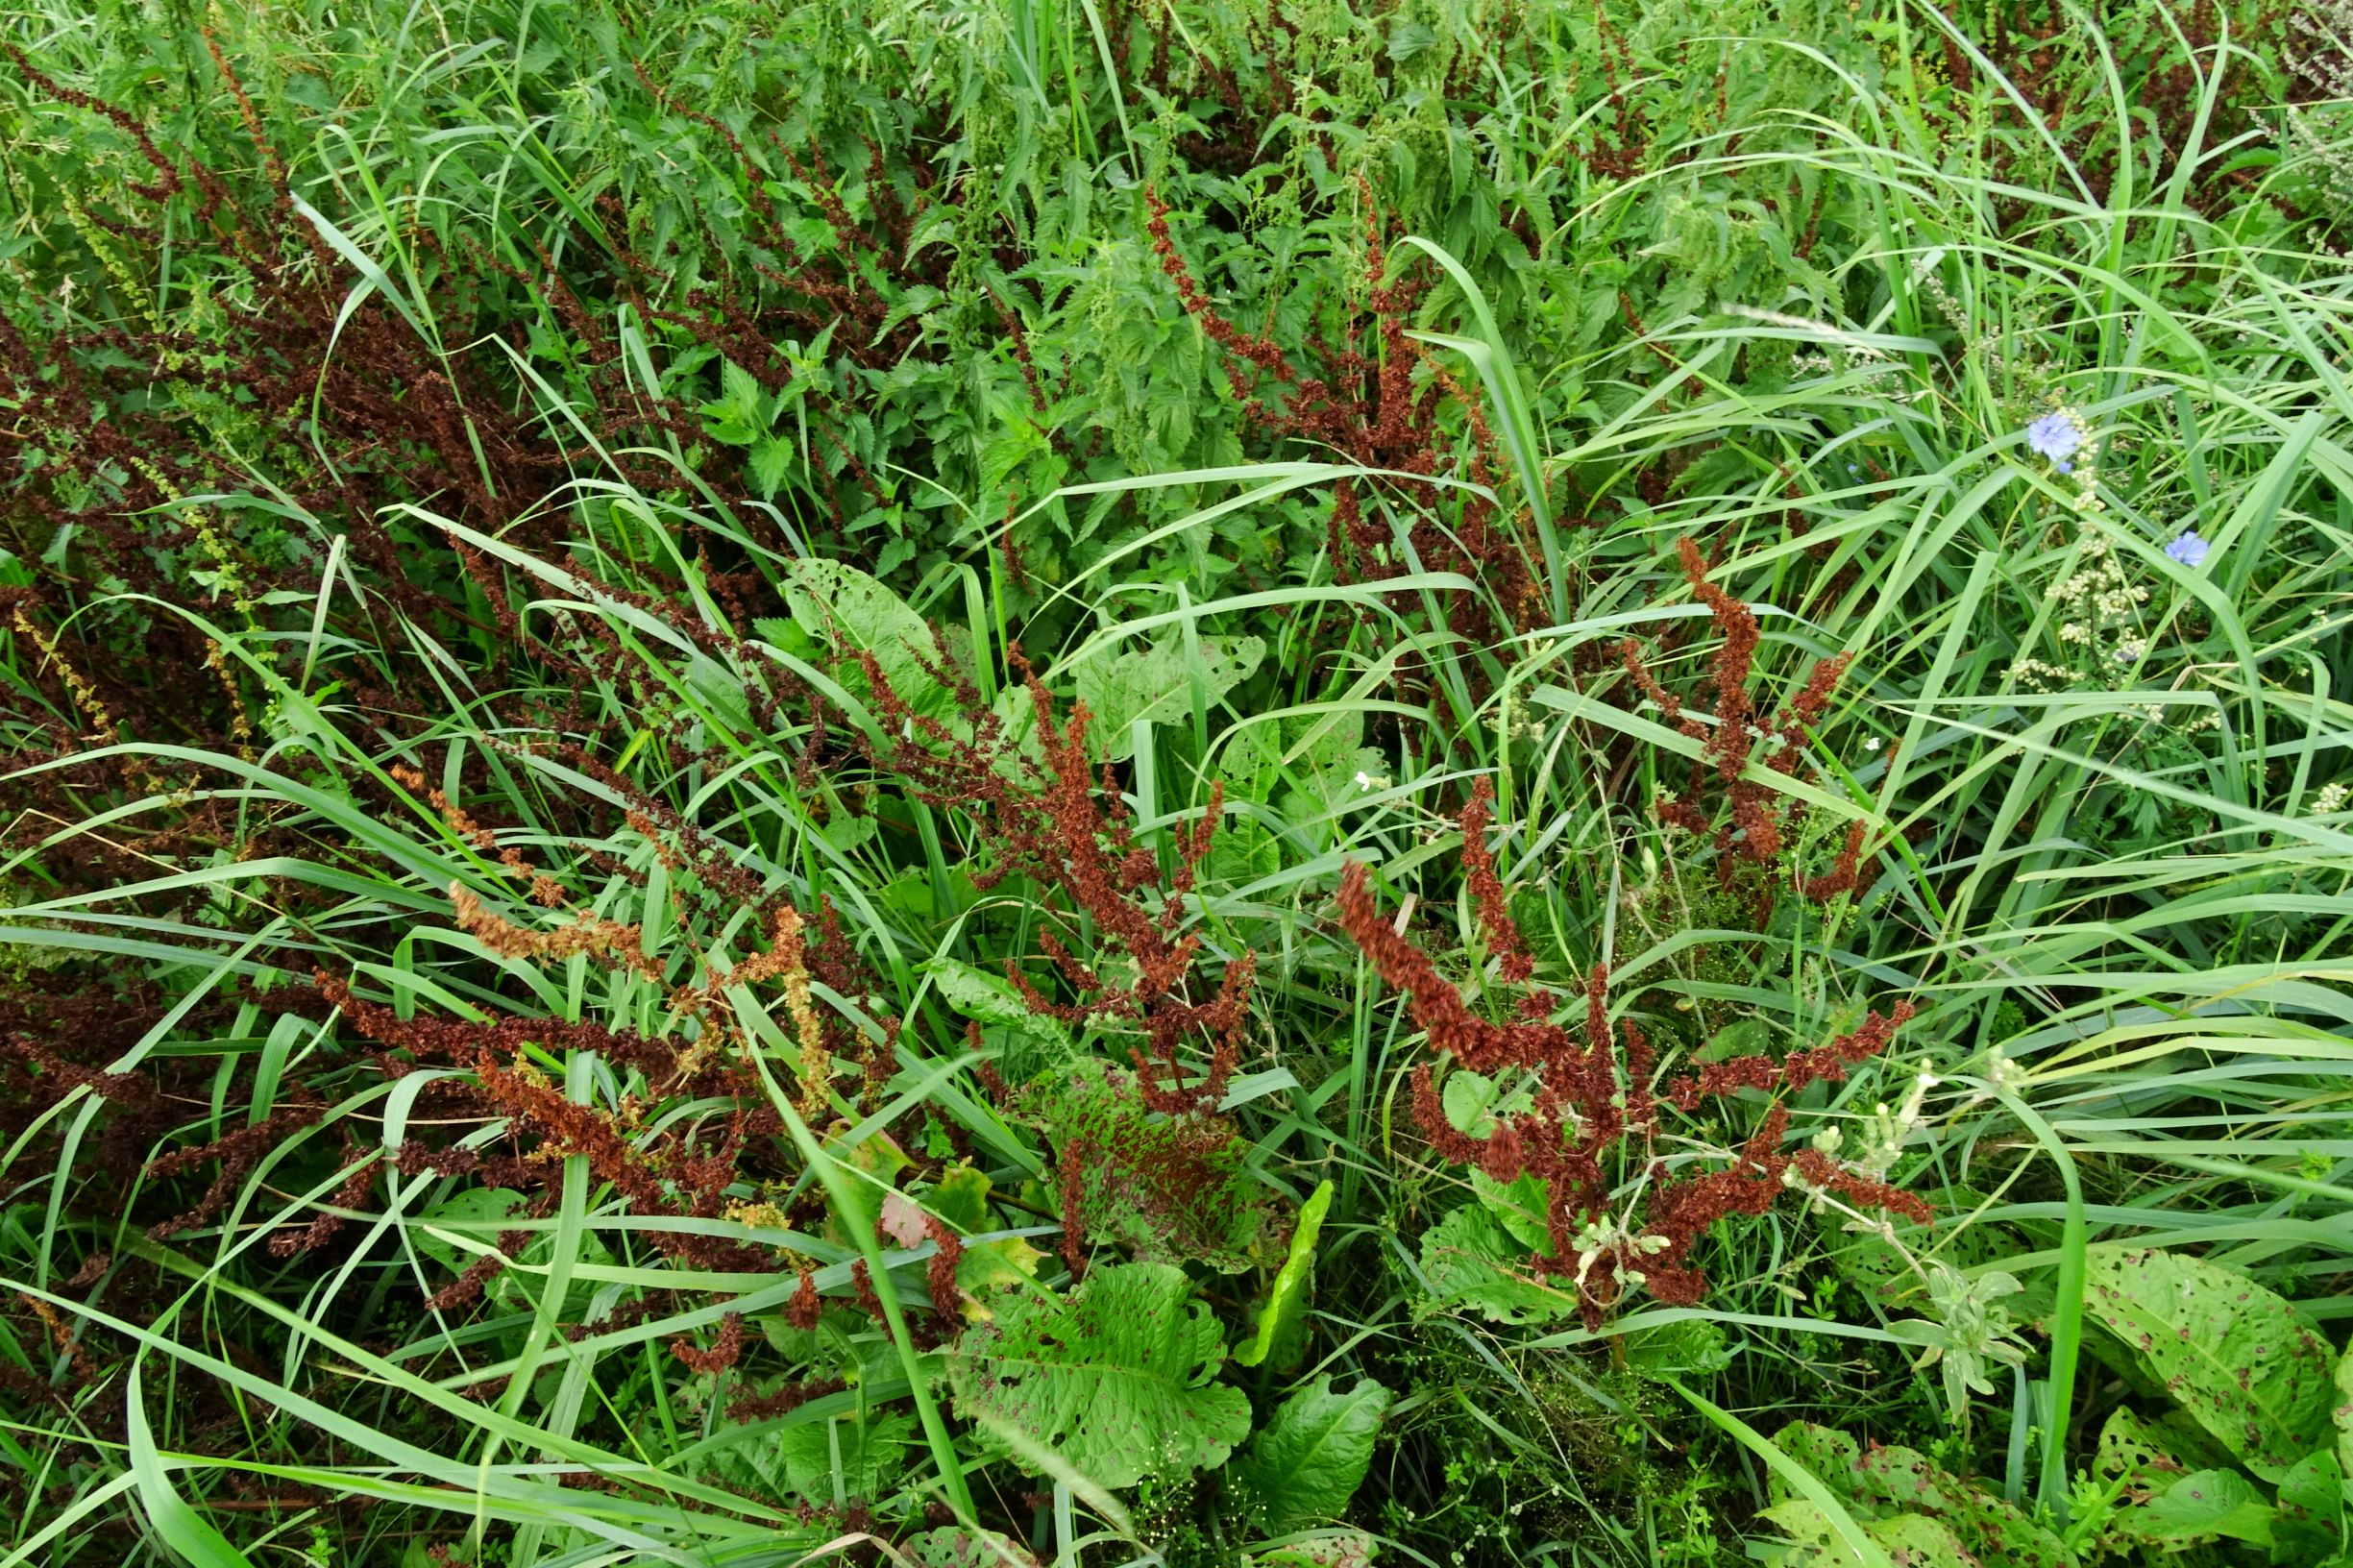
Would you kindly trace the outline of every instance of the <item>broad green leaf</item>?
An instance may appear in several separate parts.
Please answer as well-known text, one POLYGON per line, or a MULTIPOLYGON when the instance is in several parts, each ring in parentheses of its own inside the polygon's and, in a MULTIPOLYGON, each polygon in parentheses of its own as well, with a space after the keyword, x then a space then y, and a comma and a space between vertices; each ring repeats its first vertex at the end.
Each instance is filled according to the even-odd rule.
POLYGON ((2271 1538, 2273 1510, 2250 1482, 2235 1469, 2210 1469, 2185 1476, 2152 1500, 2140 1511, 2135 1528, 2141 1538, 2183 1544, 2219 1537, 2267 1546, 2271 1538))
POLYGON ((461 1189, 418 1216, 406 1233, 417 1252, 456 1273, 461 1272, 480 1255, 478 1247, 489 1245, 526 1201, 522 1193, 506 1188, 470 1188, 461 1189), (478 1248, 466 1248, 431 1229, 437 1224, 478 1244, 478 1248))
POLYGON ((991 1228, 988 1205, 993 1188, 988 1173, 967 1163, 961 1163, 945 1171, 940 1181, 922 1194, 923 1205, 961 1233, 968 1235, 991 1228))
POLYGON ((1476 1309, 1491 1321, 1524 1324, 1549 1323, 1577 1311, 1577 1298, 1571 1289, 1537 1280, 1531 1271, 1531 1252, 1484 1206, 1474 1204, 1453 1211, 1422 1236, 1420 1251, 1421 1268, 1431 1286, 1433 1306, 1459 1305, 1476 1309))
POLYGON ((2234 1272, 2185 1255, 2100 1243, 2088 1249, 2085 1311, 2122 1344, 2180 1406, 2261 1477, 2274 1481, 2331 1437, 2335 1396, 2333 1349, 2284 1299, 2234 1272))
POLYGON ((997 1064, 1009 1082, 1018 1084, 1044 1066, 1068 1061, 1075 1051, 1067 1025, 1058 1018, 1033 1012, 1016 988, 1005 979, 950 957, 933 957, 922 967, 936 993, 950 1007, 966 1017, 1000 1028, 1033 1048, 1013 1053, 1019 1059, 997 1064))
POLYGON ((1268 1356, 1296 1336, 1315 1257, 1315 1247, 1322 1222, 1336 1191, 1333 1180, 1324 1180, 1300 1209, 1287 1255, 1260 1311, 1254 1335, 1235 1350, 1233 1359, 1238 1365, 1256 1366, 1268 1360, 1268 1356))
MULTIPOLYGON (((823 558, 797 558, 783 563, 783 589, 794 622, 847 661, 861 652, 870 653, 889 685, 910 707, 937 716, 951 708, 950 695, 926 668, 943 657, 930 625, 889 588, 868 574, 842 562, 823 558)), ((862 690, 863 679, 846 683, 862 690)), ((765 624, 754 625, 767 636, 765 624)))
POLYGON ((1229 1468, 1230 1483, 1241 1507, 1247 1531, 1258 1536, 1283 1535, 1315 1523, 1339 1519, 1366 1474, 1382 1417, 1391 1402, 1390 1391, 1368 1378, 1344 1392, 1335 1391, 1328 1373, 1289 1396, 1229 1468))
POLYGON ((1035 1079, 1016 1098, 1011 1113, 1043 1132, 1079 1165, 1083 1225, 1091 1242, 1124 1244, 1140 1262, 1205 1263, 1225 1273, 1238 1273, 1272 1262, 1261 1250, 1273 1233, 1270 1195, 1249 1169, 1250 1146, 1222 1116, 1197 1114, 1170 1117, 1145 1108, 1128 1072, 1091 1058, 1079 1060, 1059 1075, 1035 1079))
MULTIPOLYGON (((1107 644, 1075 662, 1070 673, 1077 699, 1089 709, 1091 750, 1099 746, 1112 761, 1123 760, 1134 752, 1134 723, 1170 723, 1189 718, 1192 711, 1194 668, 1182 638, 1172 636, 1142 649, 1118 649, 1107 644)), ((1205 699, 1213 703, 1257 670, 1264 655, 1264 642, 1256 636, 1207 636, 1197 639, 1201 656, 1199 671, 1205 699)))
POLYGON ((873 1502, 887 1496, 905 1467, 907 1449, 915 1433, 912 1416, 897 1414, 872 1417, 862 1423, 854 1419, 810 1422, 785 1428, 776 1433, 779 1454, 790 1487, 821 1505, 835 1501, 837 1475, 842 1498, 873 1502))
MULTIPOLYGON (((1865 1450, 1847 1433, 1811 1423, 1794 1423, 1775 1435, 1773 1443, 1829 1489, 1858 1519, 1883 1520, 1901 1515, 1922 1515, 1949 1531, 1975 1559, 2013 1568, 2074 1568, 2078 1558, 2061 1540, 2016 1507, 1942 1469, 1913 1449, 1893 1445, 1865 1450)), ((1773 1483, 1777 1497, 1785 1491, 1777 1475, 1773 1483)))
POLYGON ((958 1411, 983 1425, 1012 1428, 1104 1488, 1128 1487, 1146 1478, 1219 1466, 1249 1431, 1249 1403, 1242 1391, 1213 1381, 1224 1357, 1219 1328, 1181 1269, 1162 1263, 1099 1264, 1068 1297, 1021 1294, 1005 1297, 993 1321, 973 1328, 946 1357, 958 1411))
POLYGON ((992 1308, 978 1298, 988 1292, 1031 1285, 1045 1254, 1018 1236, 967 1244, 958 1266, 957 1284, 966 1296, 963 1308, 968 1318, 984 1320, 993 1315, 992 1308))
POLYGON ((1448 1075, 1440 1090, 1441 1103, 1447 1118, 1457 1131, 1473 1138, 1486 1138, 1492 1133, 1499 1116, 1522 1114, 1533 1105, 1532 1091, 1524 1084, 1507 1090, 1500 1079, 1459 1067, 1448 1075))
POLYGON ((1626 1335, 1623 1341, 1626 1367, 1639 1376, 1657 1380, 1721 1372, 1730 1363, 1732 1353, 1721 1326, 1706 1318, 1685 1318, 1626 1335))
MULTIPOLYGON (((1884 1550, 1886 1561, 1911 1568, 1985 1568, 1948 1526, 1921 1514, 1900 1513, 1862 1522, 1861 1529, 1870 1541, 1884 1550)), ((1794 1498, 1759 1511, 1761 1516, 1790 1538, 1791 1550, 1778 1560, 1788 1568, 1875 1568, 1841 1535, 1826 1513, 1814 1503, 1794 1498)))
POLYGON ((2272 1529, 2276 1547, 2275 1556, 2293 1563, 2323 1563, 2340 1557, 2347 1544, 2344 1475, 2333 1451, 2324 1449, 2302 1459, 2279 1484, 2272 1529))
MULTIPOLYGON (((1492 1134, 1500 1117, 1525 1113, 1533 1103, 1532 1091, 1524 1083, 1507 1089, 1504 1080, 1465 1069, 1451 1071, 1440 1090, 1441 1104, 1451 1125, 1465 1136, 1483 1139, 1492 1134)), ((1546 1217, 1550 1195, 1542 1180, 1526 1172, 1507 1185, 1474 1169, 1470 1174, 1472 1188, 1482 1204, 1531 1255, 1550 1250, 1551 1238, 1546 1217)))
POLYGON ((1489 1214, 1496 1218, 1530 1256, 1551 1253, 1551 1234, 1544 1215, 1551 1200, 1543 1179, 1526 1172, 1507 1183, 1499 1183, 1476 1168, 1469 1172, 1471 1188, 1489 1214))

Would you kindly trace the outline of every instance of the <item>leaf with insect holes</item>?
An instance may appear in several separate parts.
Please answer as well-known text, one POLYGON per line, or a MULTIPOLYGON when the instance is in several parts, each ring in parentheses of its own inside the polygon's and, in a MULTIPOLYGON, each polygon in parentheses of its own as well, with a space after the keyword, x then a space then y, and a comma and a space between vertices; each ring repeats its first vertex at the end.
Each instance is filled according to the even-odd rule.
POLYGON ((1250 1405, 1243 1391, 1214 1381, 1224 1356, 1220 1329, 1182 1270, 1166 1264, 1100 1264, 1067 1296, 1018 1294, 1004 1297, 993 1321, 973 1328, 946 1355, 956 1406, 1000 1452, 1011 1448, 989 1434, 1010 1428, 1106 1488, 1127 1487, 1150 1477, 1217 1467, 1249 1432, 1250 1405))
MULTIPOLYGON (((1887 1562, 1903 1564, 1907 1568, 1986 1568, 1949 1527, 1919 1513, 1898 1513, 1859 1522, 1863 1534, 1880 1549, 1887 1562)), ((1875 1568, 1845 1538, 1823 1508, 1802 1499, 1792 1499, 1763 1509, 1758 1514, 1788 1537, 1788 1551, 1777 1559, 1786 1568, 1875 1568)))
MULTIPOLYGON (((1851 1435, 1835 1429, 1800 1421, 1781 1429, 1772 1442, 1827 1487, 1858 1520, 1883 1520, 1902 1516, 1923 1516, 1952 1534, 1976 1560, 2012 1568, 2075 1568, 2078 1556, 2061 1540, 2016 1507, 1942 1469, 1914 1449, 1892 1445, 1864 1450, 1851 1435)), ((1786 1484, 1776 1472, 1771 1480, 1776 1498, 1792 1502, 1786 1484)))
POLYGON ((1252 1532, 1262 1536, 1285 1535, 1314 1523, 1339 1519, 1363 1480, 1370 1463, 1382 1417, 1392 1400, 1390 1390, 1367 1378, 1346 1391, 1336 1391, 1329 1374, 1320 1376, 1287 1399, 1229 1467, 1229 1485, 1252 1532))
POLYGON ((2185 1410, 2260 1477, 2276 1482, 2306 1456, 2331 1439, 2335 1395, 2333 1349, 2286 1300, 2234 1271, 2185 1255, 2103 1243, 2088 1248, 2085 1310, 2185 1410))
MULTIPOLYGON (((1110 761, 1121 761, 1133 754, 1135 723, 1175 723, 1192 714, 1195 666, 1182 638, 1170 636, 1146 649, 1118 649, 1107 644, 1076 661, 1070 673, 1077 699, 1089 709, 1091 740, 1110 761)), ((1257 636, 1198 637, 1201 696, 1211 706, 1256 671, 1263 659, 1264 642, 1257 636)))
MULTIPOLYGON (((911 709, 940 718, 953 709, 952 695, 930 671, 944 658, 930 625, 881 581, 853 566, 824 558, 796 558, 779 563, 783 593, 794 623, 844 661, 835 672, 849 689, 865 693, 869 681, 854 662, 860 653, 870 654, 887 683, 911 709)), ((780 642, 774 621, 754 622, 754 630, 770 642, 780 642)))
POLYGON ((1538 1281, 1530 1270, 1530 1252, 1507 1227, 1483 1206, 1475 1203, 1453 1211, 1422 1236, 1420 1264, 1431 1288, 1430 1305, 1473 1307, 1491 1321, 1531 1325, 1554 1321, 1577 1310, 1577 1297, 1571 1289, 1538 1281))
POLYGON ((1007 1537, 993 1531, 977 1536, 957 1526, 944 1526, 905 1538, 892 1556, 918 1568, 1035 1568, 1038 1558, 1007 1537))
POLYGON ((2337 1361, 2334 1374, 2336 1401, 2332 1410, 2337 1433, 2337 1450, 2341 1467, 2349 1475, 2353 1475, 2353 1348, 2349 1348, 2345 1355, 2337 1361))
POLYGON ((1093 1244, 1123 1244, 1140 1262, 1204 1263, 1230 1275, 1263 1265, 1281 1236, 1270 1195, 1249 1166, 1251 1147, 1223 1116, 1198 1114, 1172 1116, 1150 1111, 1140 1100, 1132 1074, 1090 1057, 1027 1084, 1009 1105, 1007 1114, 1046 1133, 1077 1165, 1084 1231, 1093 1244))

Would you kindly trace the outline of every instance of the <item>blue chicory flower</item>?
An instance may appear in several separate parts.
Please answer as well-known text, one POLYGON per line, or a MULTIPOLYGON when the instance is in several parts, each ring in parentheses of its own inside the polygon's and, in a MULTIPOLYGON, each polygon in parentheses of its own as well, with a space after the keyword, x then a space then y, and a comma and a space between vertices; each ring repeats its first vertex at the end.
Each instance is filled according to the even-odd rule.
POLYGON ((2069 414, 2053 412, 2037 417, 2026 428, 2027 442, 2031 449, 2047 458, 2063 462, 2073 454, 2082 444, 2085 432, 2069 414))
POLYGON ((2178 564, 2194 569, 2202 567, 2208 557, 2212 546, 2193 528, 2166 546, 2165 554, 2178 564))

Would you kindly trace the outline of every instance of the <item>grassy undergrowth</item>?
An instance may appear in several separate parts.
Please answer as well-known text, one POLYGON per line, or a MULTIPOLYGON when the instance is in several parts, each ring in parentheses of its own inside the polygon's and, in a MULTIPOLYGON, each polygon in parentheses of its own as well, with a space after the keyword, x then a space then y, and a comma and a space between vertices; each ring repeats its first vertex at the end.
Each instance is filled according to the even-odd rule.
POLYGON ((0 22, 0 385, 11 441, 1 527, 0 1564, 1057 1564, 2344 1563, 2353 1033, 2353 16, 2342 4, 1528 0, 805 5, 111 1, 0 22))

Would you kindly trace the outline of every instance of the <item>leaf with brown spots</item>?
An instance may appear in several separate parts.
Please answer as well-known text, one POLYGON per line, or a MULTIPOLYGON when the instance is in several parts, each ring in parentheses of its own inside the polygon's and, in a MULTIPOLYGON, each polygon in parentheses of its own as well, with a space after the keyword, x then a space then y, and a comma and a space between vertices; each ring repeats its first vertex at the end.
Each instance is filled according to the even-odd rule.
POLYGON ((2193 1417, 2257 1475, 2275 1482, 2307 1455, 2332 1440, 2335 1357, 2329 1342, 2305 1323, 2289 1302, 2239 1273, 2190 1256, 2101 1243, 2088 1249, 2085 1308, 2193 1417))

